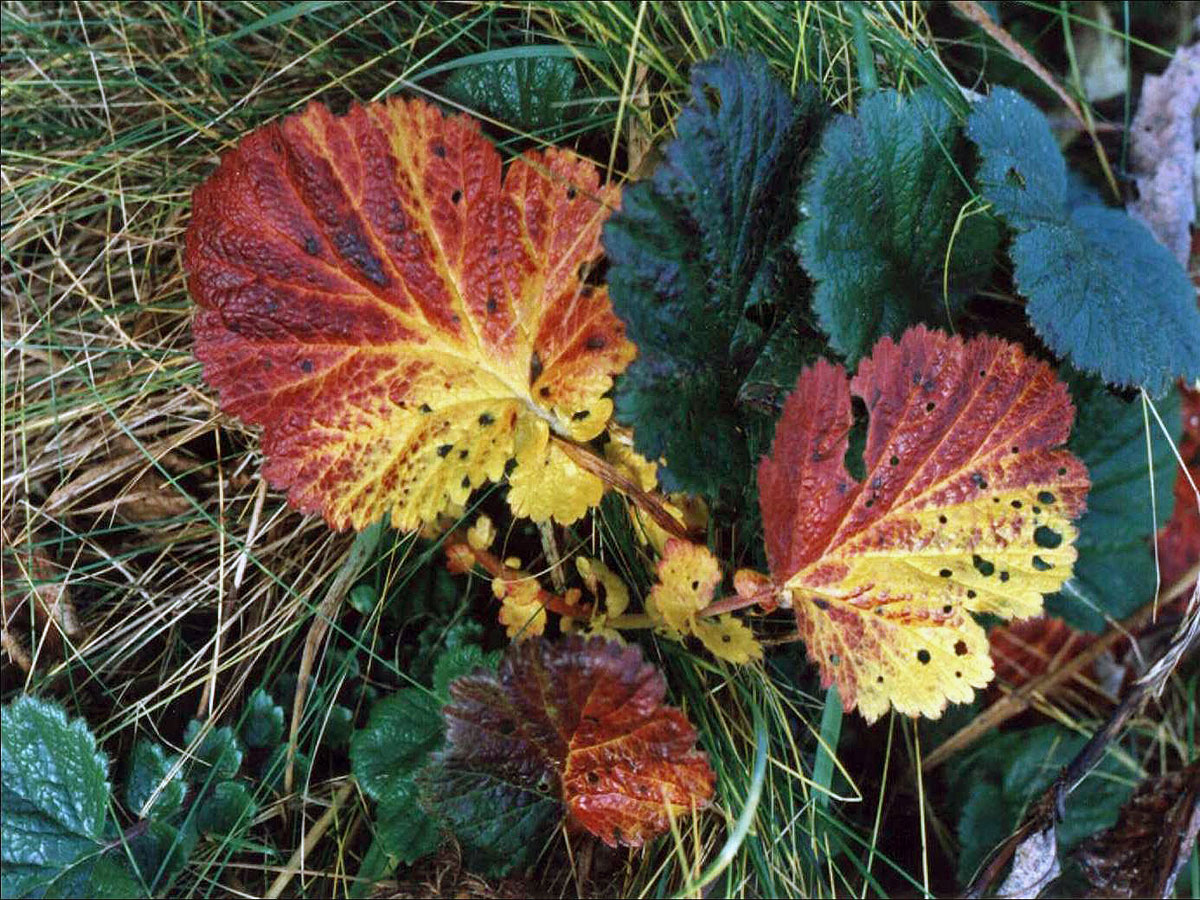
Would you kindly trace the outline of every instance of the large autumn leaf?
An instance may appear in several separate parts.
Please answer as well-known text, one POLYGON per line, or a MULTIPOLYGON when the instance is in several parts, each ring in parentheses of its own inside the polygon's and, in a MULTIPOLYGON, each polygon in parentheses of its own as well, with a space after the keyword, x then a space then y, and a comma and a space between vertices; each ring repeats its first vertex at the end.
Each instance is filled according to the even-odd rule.
POLYGON ((551 826, 566 816, 567 826, 588 831, 610 845, 638 846, 670 827, 670 821, 708 805, 715 779, 704 753, 695 747, 696 731, 681 711, 664 705, 665 679, 636 649, 598 639, 569 638, 555 643, 535 639, 511 646, 496 673, 476 673, 451 683, 449 704, 443 710, 447 722, 446 747, 436 755, 425 779, 426 795, 437 814, 447 821, 469 852, 526 857, 537 853, 551 826))
POLYGON ((1082 463, 1063 448, 1074 416, 1069 394, 1048 366, 1029 357, 1015 344, 986 336, 964 341, 917 326, 898 341, 882 338, 851 380, 840 367, 822 361, 802 373, 778 423, 771 456, 759 464, 759 489, 769 566, 781 600, 793 604, 799 631, 826 684, 836 684, 844 703, 873 721, 891 706, 905 714, 939 716, 947 701, 965 702, 993 676, 986 635, 970 613, 1026 618, 1040 613, 1043 594, 1057 590, 1072 571, 1076 530, 1070 520, 1083 512, 1089 477, 1082 463), (862 481, 852 479, 844 462, 852 420, 851 393, 864 401, 869 418, 862 481))
POLYGON ((603 395, 636 354, 602 287, 586 285, 580 275, 599 254, 599 232, 618 196, 616 188, 601 187, 594 166, 566 151, 529 152, 502 171, 500 155, 470 118, 446 115, 420 100, 389 99, 334 116, 321 104, 248 135, 195 193, 185 255, 190 292, 200 306, 194 325, 197 355, 225 410, 262 427, 267 476, 304 512, 321 512, 332 526, 362 528, 390 510, 394 526, 408 530, 465 501, 472 488, 501 478, 510 459, 518 458, 509 500, 518 514, 570 521, 599 499, 599 480, 575 466, 549 436, 584 441, 602 433, 613 406, 603 395), (537 490, 547 479, 557 482, 555 492, 537 490))

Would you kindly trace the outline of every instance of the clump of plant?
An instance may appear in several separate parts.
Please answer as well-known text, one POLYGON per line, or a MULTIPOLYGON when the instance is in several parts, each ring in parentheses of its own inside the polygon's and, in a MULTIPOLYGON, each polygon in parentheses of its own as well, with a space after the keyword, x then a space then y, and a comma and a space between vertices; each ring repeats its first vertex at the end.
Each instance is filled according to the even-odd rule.
MULTIPOLYGON (((624 191, 567 148, 530 151, 506 163, 474 120, 416 99, 391 98, 334 115, 322 104, 248 134, 195 193, 185 252, 197 355, 224 411, 262 429, 265 477, 300 510, 359 531, 382 521, 439 540, 449 571, 486 577, 509 647, 499 656, 472 646, 438 657, 431 677, 379 700, 350 744, 354 777, 376 806, 374 836, 359 876, 370 882, 456 839, 469 866, 495 875, 534 865, 558 828, 614 846, 640 847, 711 805, 716 776, 687 711, 666 704, 670 684, 651 662, 656 640, 701 647, 723 665, 756 667, 764 657, 763 631, 789 621, 832 702, 872 723, 889 711, 938 719, 949 703, 969 703, 994 675, 982 616, 1023 619, 1041 614, 1044 596, 1085 597, 1091 611, 1067 613, 1092 628, 1127 599, 1102 573, 1106 535, 1126 534, 1133 583, 1150 563, 1136 554, 1148 525, 1130 526, 1115 487, 1084 464, 1134 471, 1131 409, 1107 384, 1162 393, 1174 378, 1200 376, 1200 319, 1182 270, 1143 227, 1117 209, 1068 205, 1064 163, 1039 112, 1016 94, 999 90, 976 104, 966 121, 930 92, 875 92, 851 115, 832 116, 811 85, 791 93, 759 58, 724 54, 693 69, 691 95, 655 173, 624 191), (594 552, 555 566, 559 537, 586 520, 608 495, 636 542, 633 577, 594 552), (535 522, 553 572, 539 574, 496 542, 502 529, 472 508, 484 486, 499 485, 510 517, 535 522), (1029 318, 1005 339, 971 303, 992 278, 1003 246, 1029 318), (1147 293, 1130 291, 1133 271, 1152 271, 1147 293), (1101 436, 1099 422, 1116 419, 1121 432, 1101 436)), ((248 816, 222 749, 211 764, 214 827, 231 828, 248 816)), ((99 806, 82 826, 92 858, 112 859, 99 806)), ((265 746, 283 737, 264 699, 265 746)))

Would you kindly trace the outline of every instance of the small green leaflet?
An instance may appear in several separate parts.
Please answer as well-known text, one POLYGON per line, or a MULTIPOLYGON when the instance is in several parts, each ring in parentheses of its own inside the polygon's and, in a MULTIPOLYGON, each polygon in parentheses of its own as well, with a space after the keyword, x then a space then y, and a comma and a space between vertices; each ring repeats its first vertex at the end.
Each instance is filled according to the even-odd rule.
POLYGON ((1017 289, 1028 299, 1026 312, 1036 332, 1054 352, 1069 357, 1079 369, 1099 373, 1108 383, 1143 387, 1154 396, 1162 395, 1177 376, 1189 380, 1200 377, 1200 314, 1189 278, 1171 254, 1140 224, 1123 212, 1094 205, 1069 207, 1065 165, 1045 117, 1030 103, 1012 90, 999 88, 975 106, 966 130, 981 152, 979 180, 982 195, 1017 233, 1010 249, 1017 289))
MULTIPOLYGON (((1106 629, 1106 616, 1120 621, 1153 597, 1156 577, 1152 541, 1156 525, 1151 512, 1151 482, 1148 468, 1145 423, 1141 401, 1127 402, 1109 393, 1099 379, 1075 372, 1065 376, 1077 408, 1076 420, 1068 447, 1085 462, 1092 480, 1087 511, 1079 522, 1078 557, 1072 577, 1060 593, 1046 597, 1047 613, 1063 618, 1073 627, 1098 633, 1106 629)), ((1154 503, 1159 527, 1170 519, 1174 503, 1175 455, 1149 412, 1154 476, 1154 503)), ((1182 434, 1179 392, 1173 392, 1155 404, 1176 445, 1182 434)))
POLYGON ((468 111, 490 117, 514 128, 544 136, 562 123, 575 89, 577 74, 574 62, 565 58, 536 56, 493 60, 457 68, 441 88, 445 96, 462 104, 468 111))
POLYGON ((139 740, 134 746, 130 759, 128 776, 125 791, 125 806, 132 814, 141 817, 144 810, 159 818, 169 815, 181 808, 186 792, 186 786, 178 757, 166 755, 161 746, 151 741, 139 740))
MULTIPOLYGON (((639 451, 652 460, 665 456, 667 466, 659 472, 666 487, 717 497, 727 485, 735 490, 750 480, 750 455, 744 438, 745 420, 738 394, 773 332, 796 311, 796 284, 803 277, 787 243, 796 219, 792 196, 810 137, 820 122, 822 108, 817 90, 804 84, 794 100, 762 58, 724 54, 692 68, 691 101, 676 118, 677 137, 666 146, 662 162, 651 178, 625 188, 621 208, 606 224, 603 240, 610 262, 608 280, 612 302, 640 353, 616 386, 617 417, 634 427, 639 451)), ((779 378, 788 387, 807 359, 800 358, 779 378)))
POLYGON ((950 109, 930 90, 924 88, 906 98, 891 90, 877 93, 862 102, 855 116, 840 116, 826 128, 800 198, 803 217, 794 235, 795 248, 816 286, 812 305, 833 347, 853 365, 886 333, 896 337, 908 326, 921 322, 944 326, 957 315, 966 299, 987 280, 999 235, 995 222, 985 215, 969 214, 971 193, 964 175, 970 152, 950 109))
POLYGON ((260 687, 252 693, 243 716, 243 722, 240 730, 242 739, 247 746, 254 749, 274 748, 282 739, 284 731, 284 709, 276 704, 268 692, 260 687))

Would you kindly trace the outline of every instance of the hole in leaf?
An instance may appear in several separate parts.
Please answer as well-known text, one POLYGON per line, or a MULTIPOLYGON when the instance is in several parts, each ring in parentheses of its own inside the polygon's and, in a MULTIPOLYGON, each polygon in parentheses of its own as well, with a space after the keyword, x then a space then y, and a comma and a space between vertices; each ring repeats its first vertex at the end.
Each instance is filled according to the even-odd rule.
POLYGON ((462 197, 462 191, 457 189, 451 194, 451 199, 452 203, 457 205, 461 201, 462 197))
POLYGON ((485 412, 479 416, 478 421, 479 425, 485 427, 489 426, 494 423, 495 419, 490 413, 485 412))
POLYGON ((977 593, 973 590, 967 590, 967 596, 969 599, 973 599, 977 597, 977 593))
POLYGON ((840 664, 840 657, 837 653, 833 653, 829 655, 829 660, 832 665, 836 665, 840 664))
POLYGON ((439 457, 444 458, 450 453, 453 448, 452 444, 442 444, 437 449, 437 453, 439 457))
POLYGON ((935 409, 935 403, 931 401, 926 403, 925 408, 926 413, 931 412, 935 409))
POLYGON ((1026 189, 1026 181, 1023 175, 1019 172, 1015 166, 1011 166, 1006 173, 1005 178, 1007 183, 1012 186, 1022 189, 1026 189))
POLYGON ((1006 582, 1009 580, 1010 576, 1009 572, 1005 570, 1000 572, 999 579, 1002 582, 1006 582))
POLYGON ((893 455, 890 459, 890 465, 894 466, 898 465, 899 461, 898 456, 893 455))
POLYGON ((1035 570, 1040 571, 1046 571, 1053 568, 1053 565, 1047 562, 1039 556, 1036 555, 1032 557, 1032 565, 1035 570))
POLYGON ((843 464, 850 475, 857 481, 861 481, 866 477, 865 466, 863 459, 869 422, 869 415, 865 402, 855 395, 852 399, 853 423, 847 436, 847 446, 843 459, 843 464))
POLYGON ((711 110, 714 112, 720 111, 722 104, 722 98, 718 89, 711 85, 705 85, 703 89, 703 94, 711 110))
POLYGON ((1037 528, 1034 533, 1034 539, 1036 544, 1040 547, 1048 549, 1052 549, 1057 547, 1061 544, 1063 539, 1061 534, 1048 526, 1042 525, 1037 528))
POLYGON ((931 655, 927 649, 922 648, 918 651, 917 656, 918 661, 922 664, 928 664, 931 660, 931 655))
POLYGON ((599 777, 597 773, 593 771, 589 771, 587 775, 587 779, 589 783, 594 785, 599 783, 599 777))
POLYGON ((1023 505, 1020 500, 1013 500, 1010 505, 1015 509, 1021 509, 1023 505))
POLYGON ((991 562, 976 554, 972 558, 973 565, 980 574, 986 577, 993 575, 995 571, 995 565, 991 562))
POLYGON ((1042 491, 1038 493, 1037 498, 1039 502, 1047 505, 1051 505, 1056 501, 1056 497, 1052 492, 1046 491, 1042 491))

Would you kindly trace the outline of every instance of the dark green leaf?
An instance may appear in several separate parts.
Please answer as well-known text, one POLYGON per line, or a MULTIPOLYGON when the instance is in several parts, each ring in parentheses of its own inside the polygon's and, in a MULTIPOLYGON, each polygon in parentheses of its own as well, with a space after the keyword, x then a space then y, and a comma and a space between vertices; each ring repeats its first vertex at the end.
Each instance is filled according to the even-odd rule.
POLYGON ((983 195, 1012 227, 1024 229, 1039 221, 1059 223, 1065 215, 1068 187, 1065 162, 1047 122, 1041 112, 1019 94, 1006 88, 996 88, 991 95, 976 105, 967 125, 967 134, 979 149, 981 160, 976 177, 983 195))
POLYGON ((427 761, 429 754, 441 745, 444 727, 437 699, 425 691, 411 688, 402 690, 380 701, 372 708, 367 726, 354 734, 350 744, 350 755, 353 773, 365 793, 385 805, 407 784, 414 773, 427 761))
POLYGON ((186 865, 188 858, 196 843, 197 837, 196 829, 189 827, 179 828, 153 818, 145 824, 145 830, 128 841, 128 850, 144 883, 153 893, 186 865))
POLYGON ((1035 330, 1055 353, 1067 356, 1081 369, 1098 373, 1109 383, 1143 387, 1153 395, 1161 395, 1176 377, 1200 378, 1200 315, 1191 283, 1178 263, 1147 229, 1122 212, 1087 204, 1070 209, 1066 168, 1047 122, 1038 109, 1011 90, 999 89, 976 106, 966 129, 982 154, 979 177, 982 194, 1018 233, 1011 248, 1016 286, 1028 298, 1027 313, 1035 330))
MULTIPOLYGON (((1068 447, 1086 464, 1092 482, 1086 514, 1078 523, 1080 533, 1076 543, 1079 553, 1073 575, 1061 593, 1047 597, 1048 612, 1065 619, 1074 627, 1098 633, 1106 628, 1106 616, 1121 620, 1152 598, 1156 579, 1151 537, 1156 529, 1152 514, 1151 480, 1147 457, 1146 420, 1140 400, 1127 402, 1110 394, 1099 380, 1076 373, 1067 378, 1078 412, 1068 447)), ((1169 519, 1174 503, 1173 486, 1176 461, 1171 447, 1147 410, 1153 456, 1154 496, 1159 526, 1169 519)), ((1174 391, 1156 405, 1176 445, 1182 432, 1179 395, 1174 391)))
POLYGON ((322 738, 323 745, 332 748, 346 747, 352 736, 354 731, 354 714, 352 710, 341 704, 335 704, 330 710, 325 722, 322 738))
POLYGON ((448 684, 460 676, 470 674, 480 668, 495 670, 501 655, 497 650, 486 654, 478 644, 465 644, 447 650, 439 657, 435 666, 433 680, 434 692, 443 703, 449 699, 448 684))
POLYGON ((129 770, 125 792, 125 805, 130 814, 140 817, 164 818, 181 808, 186 790, 182 769, 176 756, 167 756, 161 746, 152 741, 140 740, 135 744, 130 757, 129 770), (154 805, 146 809, 152 798, 154 805))
POLYGON ((801 273, 786 244, 796 218, 791 199, 809 134, 819 120, 821 107, 816 90, 805 84, 794 101, 762 59, 725 54, 692 68, 691 101, 676 118, 676 138, 665 148, 664 159, 652 177, 625 190, 621 208, 605 226, 604 243, 611 262, 608 274, 610 297, 641 353, 617 386, 618 417, 634 426, 640 450, 651 458, 666 457, 663 485, 716 496, 731 479, 736 486, 749 477, 749 456, 741 435, 736 395, 775 323, 787 317, 801 273))
POLYGON ((562 123, 569 102, 574 94, 577 75, 575 64, 571 60, 555 57, 526 57, 485 62, 456 69, 443 86, 443 92, 447 98, 457 101, 472 112, 490 117, 519 130, 543 134, 562 123))
POLYGON ((500 876, 531 865, 542 851, 548 836, 562 819, 563 807, 557 793, 541 790, 515 770, 502 774, 493 767, 478 768, 460 760, 440 760, 431 765, 421 777, 422 792, 435 803, 437 815, 454 833, 462 847, 465 867, 485 875, 500 876))
MULTIPOLYGON (((1054 780, 1085 744, 1087 737, 1057 725, 1045 725, 1016 732, 992 734, 970 752, 959 756, 947 768, 949 801, 958 806, 959 879, 965 884, 992 848, 1015 828, 1028 807, 1054 780)), ((1112 824, 1130 793, 1137 775, 1115 754, 1109 752, 1067 799, 1065 819, 1056 828, 1060 851, 1068 850, 1088 835, 1112 824)))
POLYGON ((222 836, 232 835, 246 828, 251 822, 257 811, 257 804, 245 785, 232 781, 223 781, 215 785, 205 798, 201 800, 195 814, 195 826, 198 833, 222 836))
POLYGON ((105 844, 103 835, 109 799, 106 756, 97 750, 95 739, 82 719, 69 720, 59 706, 24 695, 0 711, 0 827, 0 858, 3 862, 2 892, 5 897, 40 896, 62 878, 71 882, 88 879, 105 844))
POLYGON ((1098 373, 1111 384, 1144 386, 1154 396, 1164 393, 1176 376, 1200 378, 1200 317, 1193 288, 1181 266, 1144 226, 1121 211, 1086 205, 1075 210, 1063 224, 1042 223, 1016 237, 1011 247, 1016 287, 1028 299, 1027 314, 1037 332, 1055 352, 1066 353, 1079 368, 1098 373))
POLYGON ((272 748, 282 740, 284 729, 284 709, 274 702, 269 693, 260 687, 251 694, 241 727, 241 737, 247 747, 258 749, 272 748))
POLYGON ((898 337, 906 327, 921 322, 944 326, 988 276, 999 235, 994 220, 982 215, 959 216, 972 197, 963 172, 970 153, 951 111, 931 90, 921 90, 906 98, 889 90, 866 98, 855 116, 841 116, 826 129, 800 199, 804 217, 796 230, 795 245, 805 267, 817 283, 812 305, 833 347, 853 364, 886 334, 898 337))
MULTIPOLYGON (((189 775, 190 780, 197 784, 210 781, 223 781, 233 778, 239 770, 244 752, 241 744, 231 727, 225 726, 218 728, 213 728, 204 736, 199 745, 193 752, 193 770, 189 775)), ((194 742, 204 724, 198 720, 192 720, 185 729, 184 741, 189 747, 194 742)))
POLYGON ((387 803, 381 803, 378 808, 375 842, 389 862, 388 871, 402 863, 408 865, 436 850, 440 839, 440 833, 436 824, 426 813, 419 803, 419 793, 413 781, 397 781, 387 803))

